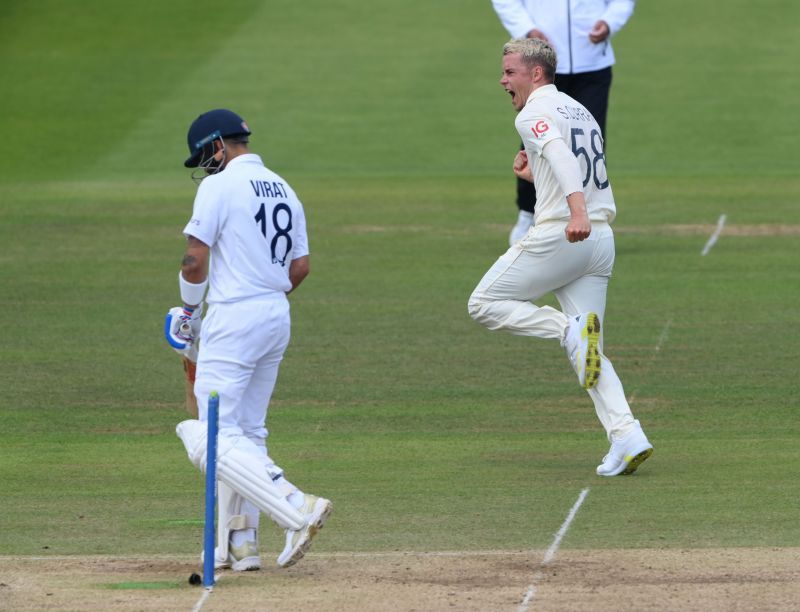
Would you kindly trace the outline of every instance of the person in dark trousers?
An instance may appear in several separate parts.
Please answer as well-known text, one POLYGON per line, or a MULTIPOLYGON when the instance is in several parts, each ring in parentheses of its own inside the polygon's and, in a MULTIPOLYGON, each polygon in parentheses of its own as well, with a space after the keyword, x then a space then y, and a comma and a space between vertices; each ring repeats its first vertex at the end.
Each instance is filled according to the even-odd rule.
MULTIPOLYGON (((548 42, 557 54, 558 60, 554 84, 557 88, 582 104, 595 118, 605 139, 609 93, 612 80, 612 68, 615 58, 610 40, 627 22, 634 10, 636 0, 493 0, 493 6, 503 25, 513 38, 536 38, 548 42)), ((533 215, 536 202, 536 192, 533 183, 517 178, 517 192, 518 220, 510 232, 509 245, 523 238, 533 223, 533 215)))

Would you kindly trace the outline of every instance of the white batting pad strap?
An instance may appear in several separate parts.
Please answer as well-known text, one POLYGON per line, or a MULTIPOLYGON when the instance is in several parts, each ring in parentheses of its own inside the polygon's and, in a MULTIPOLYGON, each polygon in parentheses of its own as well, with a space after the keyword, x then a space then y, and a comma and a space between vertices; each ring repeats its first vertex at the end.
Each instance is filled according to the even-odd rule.
POLYGON ((258 529, 258 523, 246 515, 241 514, 239 515, 235 515, 230 517, 227 523, 228 530, 258 529))
MULTIPOLYGON (((220 435, 218 441, 217 475, 219 480, 252 503, 284 529, 301 529, 305 523, 303 515, 289 503, 280 490, 268 475, 258 450, 254 443, 243 436, 231 437, 220 435)), ((204 473, 206 466, 206 448, 207 424, 198 420, 187 420, 180 423, 175 430, 183 442, 192 463, 204 473)))

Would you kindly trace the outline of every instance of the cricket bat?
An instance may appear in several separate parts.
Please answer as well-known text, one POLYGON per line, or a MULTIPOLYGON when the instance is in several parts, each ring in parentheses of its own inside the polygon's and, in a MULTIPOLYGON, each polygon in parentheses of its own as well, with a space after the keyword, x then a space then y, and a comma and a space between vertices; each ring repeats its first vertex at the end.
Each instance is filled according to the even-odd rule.
POLYGON ((185 377, 185 406, 187 411, 194 419, 198 419, 198 410, 196 398, 194 392, 194 388, 196 373, 196 363, 185 356, 181 358, 185 377))
MULTIPOLYGON (((185 407, 188 413, 196 420, 199 413, 196 398, 194 392, 194 387, 196 376, 196 361, 182 355, 181 359, 184 371, 185 391, 185 407)), ((180 331, 187 337, 191 337, 191 326, 186 322, 181 325, 180 331)), ((197 349, 190 352, 196 359, 197 349)))

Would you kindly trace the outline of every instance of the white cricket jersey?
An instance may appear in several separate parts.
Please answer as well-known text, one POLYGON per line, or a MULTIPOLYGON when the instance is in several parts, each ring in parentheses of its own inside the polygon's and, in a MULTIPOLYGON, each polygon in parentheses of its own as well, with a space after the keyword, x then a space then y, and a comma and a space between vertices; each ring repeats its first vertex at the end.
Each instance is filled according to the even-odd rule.
POLYGON ((232 159, 222 172, 206 177, 199 186, 194 202, 192 218, 183 230, 184 234, 193 236, 211 248, 211 259, 207 303, 231 302, 290 290, 289 269, 292 260, 309 254, 305 215, 301 202, 286 181, 265 167, 257 154, 245 154, 232 159))
POLYGON ((542 158, 542 151, 549 142, 560 138, 577 157, 589 220, 612 222, 617 212, 605 164, 604 145, 599 125, 586 108, 568 95, 558 91, 554 84, 537 88, 530 96, 516 118, 515 125, 524 145, 533 175, 537 198, 534 215, 534 223, 538 224, 546 221, 569 221, 570 213, 565 194, 547 160, 542 158))

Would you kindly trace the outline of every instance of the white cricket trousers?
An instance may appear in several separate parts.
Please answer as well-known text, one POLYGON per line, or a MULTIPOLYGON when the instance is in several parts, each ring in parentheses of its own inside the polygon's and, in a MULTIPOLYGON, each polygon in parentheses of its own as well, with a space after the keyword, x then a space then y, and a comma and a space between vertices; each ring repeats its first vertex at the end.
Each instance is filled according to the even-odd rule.
MULTIPOLYGON (((285 293, 276 293, 236 302, 210 304, 203 321, 194 392, 196 396, 200 421, 207 421, 209 393, 215 390, 219 396, 219 435, 233 437, 244 436, 254 443, 243 446, 260 461, 269 475, 288 495, 298 489, 284 478, 283 472, 268 455, 266 444, 267 435, 266 420, 268 407, 277 379, 279 366, 289 342, 291 322, 289 302, 285 293)), ((251 501, 241 499, 220 482, 220 497, 229 500, 228 505, 247 517, 247 527, 258 530, 259 510, 251 501)), ((222 533, 227 533, 227 510, 220 506, 222 533)))
POLYGON ((219 435, 243 435, 263 444, 267 436, 266 419, 268 406, 277 378, 279 367, 290 338, 290 312, 288 300, 283 292, 236 302, 210 304, 203 321, 195 387, 200 420, 207 420, 208 397, 211 391, 219 393, 219 435))
MULTIPOLYGON (((468 308, 471 317, 491 330, 505 330, 513 334, 563 340, 568 324, 568 317, 594 311, 603 321, 606 302, 607 287, 614 263, 615 251, 613 231, 607 223, 593 221, 591 235, 582 242, 568 243, 565 234, 566 222, 547 222, 534 226, 523 239, 508 249, 487 272, 470 297, 468 308), (545 306, 536 306, 533 302, 552 291, 561 305, 561 311, 545 306)), ((599 419, 606 431, 609 441, 622 437, 633 428, 634 420, 621 383, 610 361, 603 355, 598 385, 588 391, 599 419)))

